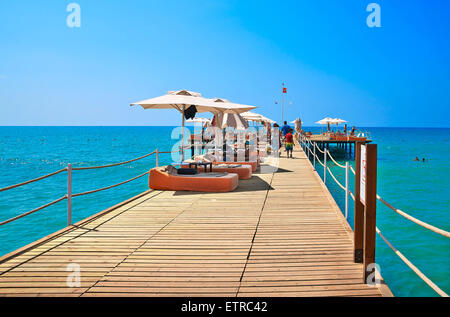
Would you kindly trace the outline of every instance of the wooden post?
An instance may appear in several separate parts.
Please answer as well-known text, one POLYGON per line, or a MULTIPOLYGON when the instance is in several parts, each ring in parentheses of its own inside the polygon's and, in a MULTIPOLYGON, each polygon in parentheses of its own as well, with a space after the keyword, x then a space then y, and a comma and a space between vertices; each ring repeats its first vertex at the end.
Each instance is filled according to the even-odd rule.
POLYGON ((355 192, 354 194, 355 198, 354 215, 354 259, 355 263, 363 263, 363 256, 364 222, 364 206, 360 200, 360 179, 361 167, 360 163, 361 147, 361 143, 356 141, 355 146, 355 184, 354 188, 355 192))
POLYGON ((366 282, 370 274, 374 272, 375 268, 373 264, 375 264, 375 255, 376 233, 376 207, 377 197, 376 199, 377 191, 377 144, 368 144, 366 147, 366 175, 365 198, 365 213, 364 220, 365 218, 364 243, 364 258, 363 262, 364 270, 364 278, 366 282), (372 263, 370 269, 367 267, 372 263))

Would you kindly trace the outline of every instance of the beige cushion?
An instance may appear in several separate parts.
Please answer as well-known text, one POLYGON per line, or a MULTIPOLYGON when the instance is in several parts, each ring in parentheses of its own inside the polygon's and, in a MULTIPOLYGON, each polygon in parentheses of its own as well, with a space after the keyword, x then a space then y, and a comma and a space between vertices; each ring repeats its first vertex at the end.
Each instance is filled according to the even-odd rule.
POLYGON ((177 175, 177 169, 173 166, 172 165, 168 165, 164 170, 166 172, 170 175, 177 175))

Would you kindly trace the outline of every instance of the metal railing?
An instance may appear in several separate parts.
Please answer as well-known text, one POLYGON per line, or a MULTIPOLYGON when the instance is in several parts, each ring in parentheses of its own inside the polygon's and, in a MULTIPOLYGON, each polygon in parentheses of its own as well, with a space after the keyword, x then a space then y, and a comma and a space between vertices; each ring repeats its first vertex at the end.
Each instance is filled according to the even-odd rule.
MULTIPOLYGON (((355 171, 351 165, 346 162, 345 166, 336 162, 336 161, 328 150, 321 151, 315 142, 312 142, 302 135, 299 135, 298 139, 305 153, 308 152, 308 159, 311 152, 314 158, 313 163, 314 169, 316 160, 324 167, 324 180, 325 185, 327 171, 340 188, 345 191, 345 218, 348 219, 348 196, 350 195, 353 200, 355 200, 355 196, 349 189, 349 171, 350 169, 355 176, 355 171), (327 165, 327 153, 331 160, 339 167, 345 169, 345 186, 340 183, 327 165), (322 153, 324 154, 324 163, 320 162, 319 158, 316 154, 316 148, 322 153), (312 146, 314 150, 312 152, 311 148, 312 146)), ((416 274, 419 277, 438 294, 443 297, 448 297, 448 295, 434 283, 403 255, 400 251, 396 249, 388 239, 387 239, 376 226, 376 232, 382 239, 406 265, 412 269, 416 274)), ((448 238, 450 237, 450 233, 420 220, 394 207, 383 199, 377 194, 377 199, 391 209, 405 218, 429 230, 448 238)))
POLYGON ((67 172, 67 194, 55 200, 45 204, 39 207, 6 220, 0 222, 0 226, 10 223, 48 207, 67 199, 67 224, 68 226, 72 225, 72 198, 91 194, 116 187, 138 179, 150 173, 148 171, 129 179, 116 184, 101 188, 73 194, 72 191, 72 172, 79 170, 86 170, 106 168, 127 164, 147 157, 156 154, 156 166, 159 167, 159 154, 174 153, 180 152, 180 150, 176 151, 160 151, 157 148, 156 150, 140 157, 125 161, 116 163, 98 166, 78 167, 73 167, 70 162, 67 167, 45 175, 23 182, 5 187, 0 189, 1 192, 13 189, 54 176, 63 172, 67 172))
POLYGON ((324 184, 326 184, 327 176, 327 170, 333 179, 338 185, 338 186, 344 190, 345 194, 344 201, 345 199, 345 207, 344 214, 346 219, 348 219, 348 213, 349 205, 348 201, 349 191, 349 170, 350 166, 347 161, 345 165, 339 164, 331 155, 327 149, 322 150, 318 147, 316 143, 311 142, 305 138, 304 138, 301 144, 306 154, 307 151, 309 160, 311 154, 313 158, 313 165, 315 169, 316 161, 323 166, 324 171, 323 172, 323 178, 324 184), (327 156, 338 166, 345 169, 345 185, 341 184, 332 173, 327 164, 327 156), (320 159, 316 154, 316 150, 323 154, 323 164, 320 159), (313 150, 310 150, 312 146, 313 150))

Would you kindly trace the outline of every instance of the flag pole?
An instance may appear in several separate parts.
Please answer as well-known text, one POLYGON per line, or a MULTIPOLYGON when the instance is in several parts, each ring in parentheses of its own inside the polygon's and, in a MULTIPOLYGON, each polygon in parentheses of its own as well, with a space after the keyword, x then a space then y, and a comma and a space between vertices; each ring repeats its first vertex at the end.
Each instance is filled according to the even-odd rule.
POLYGON ((284 83, 282 83, 282 107, 281 114, 282 118, 281 122, 281 126, 283 126, 284 118, 283 119, 284 105, 284 83))

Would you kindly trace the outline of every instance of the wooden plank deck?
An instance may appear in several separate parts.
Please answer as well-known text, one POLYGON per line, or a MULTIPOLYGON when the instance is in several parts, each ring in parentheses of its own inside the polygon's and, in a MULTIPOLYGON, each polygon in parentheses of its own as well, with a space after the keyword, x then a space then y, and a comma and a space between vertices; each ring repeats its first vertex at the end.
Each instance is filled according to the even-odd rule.
POLYGON ((278 173, 256 174, 251 180, 241 181, 237 190, 229 193, 206 193, 149 191, 137 198, 99 214, 10 255, 0 258, 0 296, 271 296, 374 296, 391 295, 386 286, 379 288, 363 284, 362 264, 353 264, 353 241, 352 232, 333 199, 305 156, 297 147, 293 159, 281 158, 278 173), (68 287, 66 281, 69 273, 66 266, 71 263, 79 263, 81 271, 81 287, 68 287))

